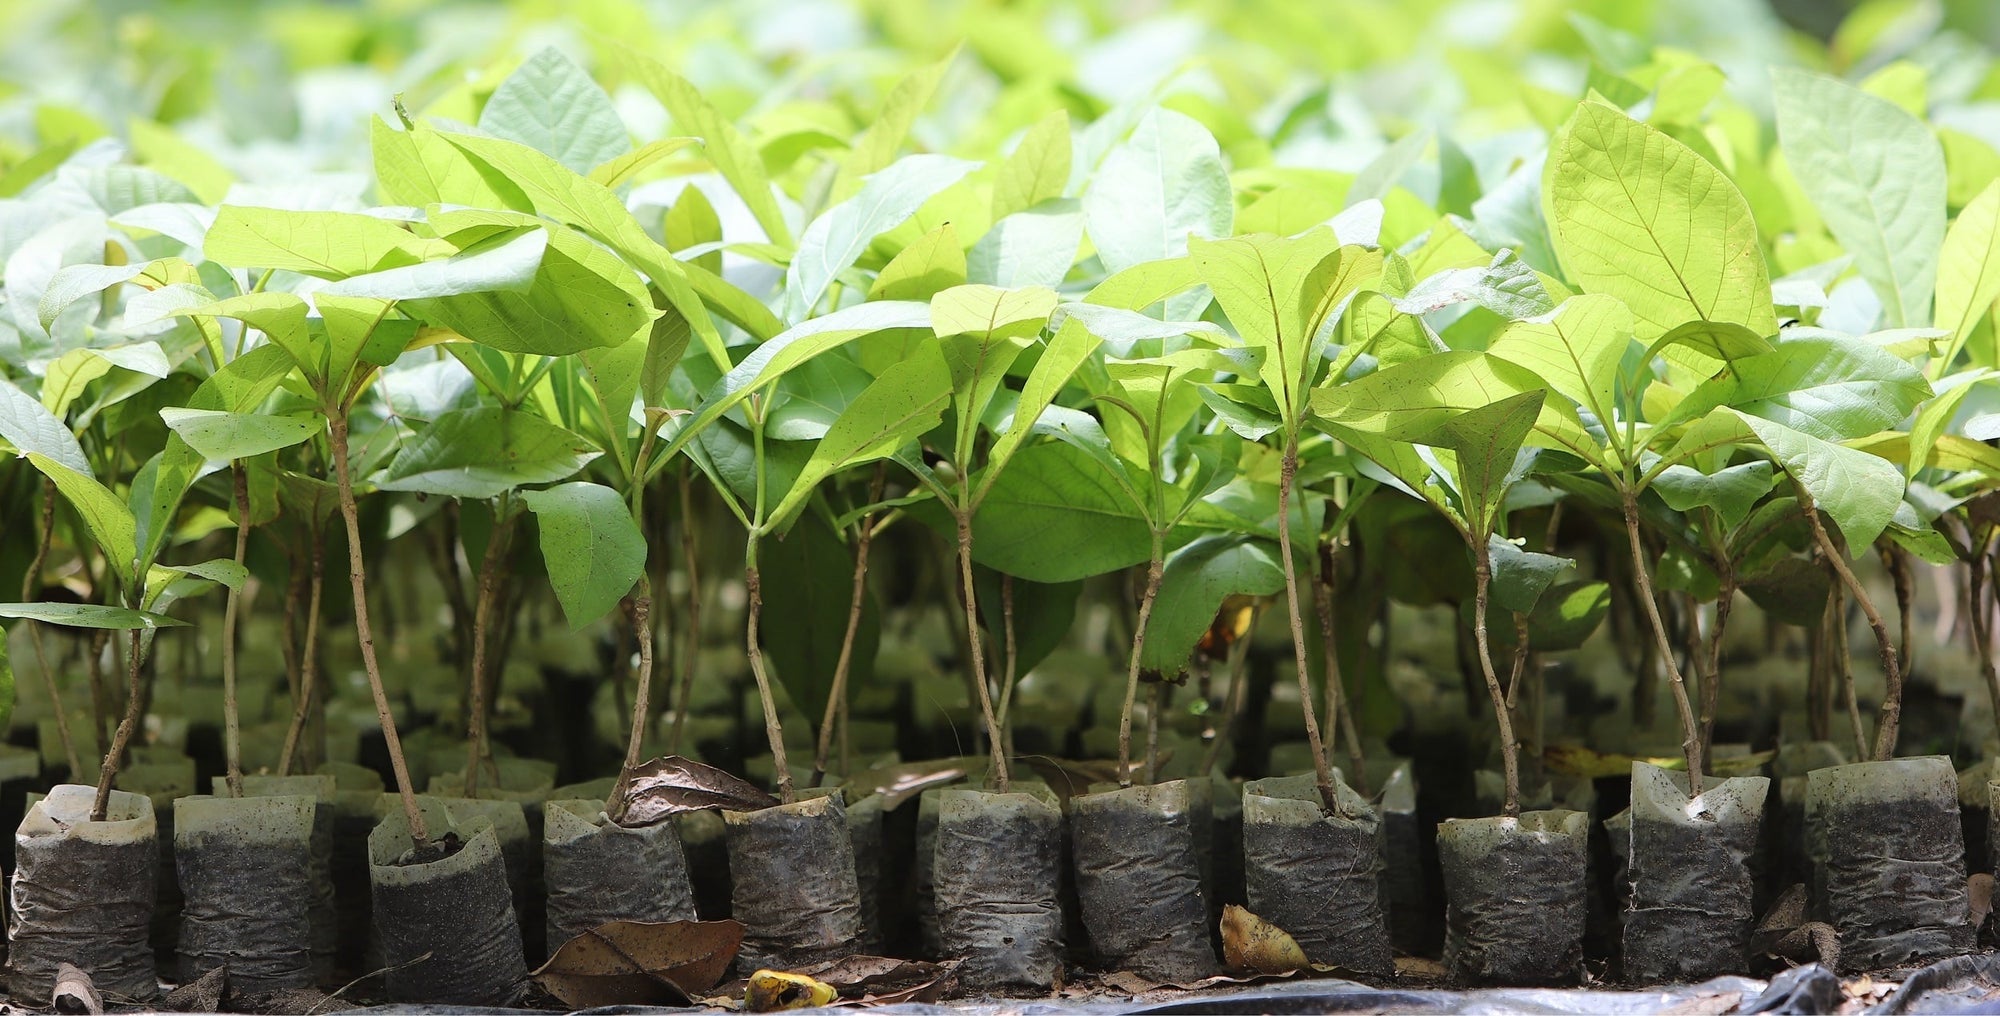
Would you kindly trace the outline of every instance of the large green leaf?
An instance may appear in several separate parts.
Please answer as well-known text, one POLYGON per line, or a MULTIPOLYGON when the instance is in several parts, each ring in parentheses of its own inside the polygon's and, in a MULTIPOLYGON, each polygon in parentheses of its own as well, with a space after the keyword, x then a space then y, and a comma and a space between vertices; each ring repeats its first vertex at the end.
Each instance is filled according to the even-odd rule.
POLYGON ((783 530, 820 482, 837 471, 892 455, 899 447, 937 426, 952 395, 950 372, 935 346, 925 345, 912 356, 894 364, 850 402, 815 445, 803 471, 770 514, 775 529, 783 530))
POLYGON ((1453 415, 1416 442, 1446 448, 1455 452, 1455 483, 1467 518, 1479 538, 1491 533, 1497 524, 1508 488, 1520 477, 1517 467, 1523 442, 1533 428, 1544 404, 1546 390, 1536 389, 1507 397, 1487 405, 1453 415))
POLYGON ((795 324, 806 319, 841 272, 850 268, 876 237, 908 220, 930 198, 960 180, 978 164, 942 155, 909 156, 868 177, 855 196, 828 210, 804 230, 787 271, 784 319, 795 324))
POLYGON ((646 541, 618 492, 599 484, 575 480, 542 490, 523 491, 522 500, 537 519, 543 558, 553 588, 572 630, 577 630, 608 614, 633 587, 643 572, 647 555, 646 541))
POLYGON ((38 401, 5 379, 0 377, 0 436, 20 454, 38 453, 82 475, 90 476, 92 471, 77 439, 61 421, 38 401))
POLYGON ((490 498, 520 486, 558 481, 575 474, 594 454, 586 441, 538 417, 522 412, 489 407, 443 413, 403 446, 389 464, 377 487, 470 499, 490 498))
POLYGON ((856 140, 841 168, 844 177, 850 179, 866 177, 891 165, 907 139, 918 116, 930 101, 958 53, 955 49, 942 59, 920 67, 897 84, 890 92, 862 135, 856 140))
POLYGON ((1186 254, 1190 235, 1207 238, 1227 236, 1234 216, 1230 179, 1214 137, 1197 121, 1181 113, 1155 107, 1142 115, 1127 142, 1113 149, 1098 166, 1082 202, 1089 235, 1108 274, 1141 264, 1186 254))
POLYGON ((171 407, 161 410, 161 417, 171 430, 210 463, 226 463, 293 446, 324 431, 326 421, 316 414, 278 416, 171 407))
POLYGON ((1151 550, 1150 528, 1131 503, 1089 454, 1067 443, 1051 442, 1023 447, 990 486, 973 520, 974 557, 980 564, 1033 581, 1051 583, 1072 581, 1146 562, 1151 550))
POLYGON ((1855 267, 1879 297, 1888 327, 1913 327, 1928 324, 1945 226, 1946 171, 1942 148, 1930 128, 1895 104, 1823 75, 1782 67, 1773 69, 1773 95, 1781 150, 1790 169, 1836 238, 1855 259, 1855 267))
POLYGON ((1488 554, 1491 570, 1490 594, 1493 604, 1504 610, 1519 613, 1531 613, 1562 571, 1574 565, 1573 561, 1559 556, 1525 550, 1511 541, 1495 535, 1488 538, 1488 554))
POLYGON ((1067 277, 1078 252, 1084 224, 1079 204, 1074 199, 1054 199, 998 220, 966 256, 966 274, 971 280, 1004 287, 1057 286, 1067 277))
POLYGON ((1687 512, 1703 506, 1715 510, 1726 528, 1733 528, 1744 520, 1757 503, 1771 490, 1772 464, 1761 460, 1727 467, 1707 474, 1685 465, 1668 466, 1653 479, 1650 486, 1668 506, 1677 511, 1687 512))
POLYGON ((1829 441, 1856 438, 1894 426, 1932 394, 1923 374, 1908 363, 1867 342, 1823 333, 1783 341, 1772 352, 1737 360, 1732 371, 1700 384, 1674 411, 1674 419, 1691 419, 1716 406, 1729 406, 1829 441))
POLYGON ((320 293, 391 300, 418 300, 492 291, 523 292, 533 283, 548 244, 548 232, 540 228, 524 228, 509 234, 498 234, 447 258, 350 277, 321 288, 320 293))
POLYGON ((1737 420, 1767 448, 1780 466, 1811 494, 1818 507, 1832 519, 1847 538, 1851 554, 1864 554, 1893 518, 1905 490, 1905 477, 1895 464, 1876 455, 1827 441, 1768 419, 1732 411, 1729 415, 1737 420))
POLYGON ((1509 323, 1487 348, 1492 354, 1528 368, 1548 382, 1551 388, 1589 410, 1604 426, 1612 425, 1617 399, 1619 366, 1632 341, 1634 323, 1630 310, 1618 299, 1602 295, 1587 295, 1570 298, 1550 314, 1509 323))
MULTIPOLYGON (((1938 359, 1939 369, 1948 369, 1973 329, 1986 317, 1996 299, 2000 299, 2000 179, 1985 187, 1959 214, 1945 234, 1938 264, 1935 325, 1951 334, 1946 355, 1938 359)), ((1978 362, 2000 366, 2000 349, 1979 351, 1978 362)))
POLYGON ((1147 639, 1141 662, 1143 667, 1170 673, 1182 667, 1204 632, 1209 629, 1223 601, 1231 595, 1270 596, 1284 589, 1284 574, 1273 544, 1263 539, 1236 535, 1212 535, 1195 540, 1169 556, 1147 628, 1147 639))
POLYGON ((1002 164, 994 181, 992 213, 996 223, 1013 214, 1062 196, 1071 170, 1072 150, 1068 111, 1058 108, 1037 121, 1022 137, 1015 149, 1002 164))
POLYGON ((1277 403, 1281 417, 1289 424, 1299 418, 1323 347, 1321 326, 1352 292, 1373 284, 1381 272, 1382 254, 1377 250, 1341 246, 1333 231, 1322 226, 1295 238, 1279 238, 1266 234, 1190 243, 1190 253, 1207 285, 1248 347, 1264 353, 1259 375, 1277 403))
MULTIPOLYGON (((546 245, 523 277, 503 286, 474 286, 409 300, 402 306, 408 313, 448 328, 479 343, 510 352, 562 355, 591 348, 620 345, 647 331, 659 313, 638 277, 626 263, 577 232, 558 226, 538 227, 505 245, 527 244, 530 237, 546 238, 546 245)), ((513 213, 464 212, 441 215, 435 220, 442 229, 467 229, 472 222, 533 223, 533 218, 513 213)))
MULTIPOLYGON (((78 628, 125 630, 185 626, 185 622, 160 614, 103 605, 36 602, 32 603, 0 603, 0 617, 35 620, 40 622, 78 628)), ((0 639, 0 654, 4 653, 4 639, 0 639)))
POLYGON ((1023 386, 1013 411, 1000 426, 1000 438, 989 448, 987 482, 994 482, 995 471, 1004 468, 1033 432, 1035 425, 1079 368, 1099 348, 1099 340, 1078 318, 1072 317, 1065 320, 1045 347, 1023 386))
POLYGON ((113 572, 129 585, 133 581, 138 554, 137 520, 132 509, 92 476, 75 470, 43 454, 31 452, 26 456, 33 465, 50 479, 81 518, 113 572))
MULTIPOLYGON (((771 660, 778 682, 815 727, 824 712, 853 601, 853 552, 817 515, 804 517, 783 539, 762 541, 758 558, 763 598, 764 648, 771 660)), ((873 675, 880 630, 879 610, 872 595, 864 589, 862 611, 849 664, 850 687, 867 687, 873 675)))
POLYGON ((1544 200, 1556 250, 1566 274, 1585 291, 1617 296, 1633 311, 1638 338, 1646 342, 1690 320, 1737 322, 1762 335, 1777 330, 1767 271, 1751 211, 1731 181, 1692 150, 1662 132, 1599 102, 1584 102, 1552 142, 1544 180, 1544 200))
POLYGON ((203 251, 208 259, 231 267, 277 269, 336 279, 410 265, 452 252, 443 241, 422 239, 392 221, 358 213, 323 211, 299 211, 226 205, 217 210, 215 222, 207 231, 203 251))
POLYGON ((559 50, 548 46, 527 59, 487 98, 477 125, 485 132, 534 147, 580 175, 631 150, 630 138, 610 98, 593 79, 559 50))

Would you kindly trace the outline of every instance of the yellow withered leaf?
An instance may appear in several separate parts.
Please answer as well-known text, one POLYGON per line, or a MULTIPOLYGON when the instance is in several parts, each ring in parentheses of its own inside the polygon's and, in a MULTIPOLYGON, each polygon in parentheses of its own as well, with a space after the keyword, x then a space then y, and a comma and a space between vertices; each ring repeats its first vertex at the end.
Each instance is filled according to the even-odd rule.
POLYGON ((750 977, 745 994, 745 1007, 747 1011, 760 1013, 796 1009, 814 1008, 830 1004, 837 996, 837 991, 832 986, 803 975, 769 970, 759 970, 750 977))

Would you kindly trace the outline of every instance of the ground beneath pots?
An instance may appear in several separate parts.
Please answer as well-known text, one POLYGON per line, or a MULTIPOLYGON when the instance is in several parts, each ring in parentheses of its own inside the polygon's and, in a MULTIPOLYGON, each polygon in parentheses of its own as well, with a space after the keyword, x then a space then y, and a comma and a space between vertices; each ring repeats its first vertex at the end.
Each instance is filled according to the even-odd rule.
MULTIPOLYGON (((1190 991, 1161 989, 1132 994, 1101 991, 1082 993, 1083 983, 1072 986, 1073 997, 1026 999, 967 999, 945 1004, 879 1006, 872 1011, 883 1014, 949 1014, 953 1016, 1081 1016, 1255 1013, 1298 1014, 1331 1012, 1585 1014, 1711 1016, 1734 1014, 1880 1013, 1887 1014, 2000 1013, 2000 954, 1987 953, 1951 959, 1921 968, 1841 979, 1816 964, 1793 968, 1767 981, 1741 977, 1726 977, 1692 985, 1641 991, 1608 988, 1455 990, 1420 986, 1383 988, 1335 979, 1306 980, 1190 991)), ((384 1006, 347 1012, 394 1014, 449 1014, 495 1011, 449 1006, 384 1006)), ((717 1013, 716 1007, 678 1008, 621 1006, 578 1011, 585 1014, 717 1013)), ((833 1015, 839 1008, 792 1011, 833 1015)))

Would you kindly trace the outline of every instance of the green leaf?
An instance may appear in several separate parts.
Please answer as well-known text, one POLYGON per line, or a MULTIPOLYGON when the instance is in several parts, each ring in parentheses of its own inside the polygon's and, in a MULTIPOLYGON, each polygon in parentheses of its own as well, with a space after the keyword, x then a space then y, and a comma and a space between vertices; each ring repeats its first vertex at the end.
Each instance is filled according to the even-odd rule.
POLYGON ((0 617, 32 620, 69 627, 118 630, 150 629, 185 626, 185 622, 160 614, 100 605, 38 602, 34 603, 0 603, 0 617))
POLYGON ((542 553, 551 584, 573 632, 609 614, 642 576, 647 556, 647 543, 618 492, 596 483, 575 481, 540 490, 522 491, 521 500, 537 518, 542 553))
POLYGON ((1600 295, 1585 295, 1570 298, 1550 314, 1510 323, 1490 342, 1489 353, 1533 370, 1557 392, 1584 407, 1608 427, 1613 421, 1617 403, 1618 369, 1631 342, 1634 323, 1630 310, 1616 298, 1600 295))
POLYGON ((555 47, 546 47, 527 59, 495 89, 483 108, 477 126, 491 135, 523 143, 548 155, 578 174, 588 174, 596 167, 630 152, 630 138, 607 93, 582 69, 555 47))
POLYGON ((1795 179, 1824 219, 1831 234, 1854 256, 1856 269, 1881 300, 1884 316, 1890 328, 1927 325, 1945 229, 1946 172, 1942 148, 1929 127, 1894 104, 1829 77, 1789 68, 1773 68, 1773 93, 1781 151, 1795 179))
POLYGON ((422 125, 402 131, 378 118, 369 121, 378 198, 383 202, 422 208, 437 203, 482 208, 511 208, 520 191, 503 180, 488 180, 468 156, 439 137, 438 132, 422 125))
POLYGON ((1533 318, 1553 312, 1555 304, 1533 269, 1511 251, 1501 251, 1486 266, 1444 270, 1421 281, 1404 296, 1393 298, 1392 305, 1404 313, 1421 315, 1456 305, 1470 303, 1489 310, 1505 318, 1533 318))
POLYGON ((1031 434, 1036 423, 1082 364, 1100 345, 1099 339, 1077 317, 1070 317, 1057 329, 1023 386, 1013 411, 1001 428, 1001 435, 988 452, 988 483, 1012 458, 1031 434))
MULTIPOLYGON (((608 160, 591 168, 586 177, 599 185, 615 190, 629 182, 636 175, 649 166, 676 153, 686 147, 701 143, 699 138, 675 137, 656 140, 630 152, 608 160)), ((701 195, 700 189, 690 185, 682 194, 701 195)))
MULTIPOLYGON (((1014 662, 1017 678, 1023 677, 1056 650, 1067 637, 1073 626, 1084 582, 1046 584, 1012 577, 1012 611, 1016 658, 1014 662)), ((975 565, 974 576, 981 623, 988 633, 988 644, 997 653, 1005 654, 1006 616, 1003 586, 1006 577, 990 569, 975 565)))
POLYGON ((289 447, 316 436, 325 429, 325 420, 316 414, 277 416, 170 407, 159 412, 168 427, 209 463, 226 463, 289 447))
POLYGON ((321 288, 318 293, 390 300, 418 300, 492 291, 524 292, 532 285, 549 243, 547 230, 536 227, 488 238, 447 258, 350 277, 321 288))
POLYGON ((706 100, 694 86, 653 59, 630 49, 622 50, 626 69, 661 101, 683 133, 704 138, 704 147, 712 164, 744 202, 770 241, 781 246, 790 246, 793 240, 756 147, 749 142, 721 111, 706 100))
POLYGON ((897 254, 879 273, 869 294, 871 300, 928 300, 943 291, 967 281, 967 260, 952 223, 946 222, 897 254))
POLYGON ((1648 360, 1670 348, 1677 347, 1694 351, 1711 360, 1727 363, 1770 352, 1776 347, 1770 340, 1742 325, 1726 322, 1693 321, 1672 328, 1655 340, 1647 350, 1648 360))
POLYGON ((1649 485, 1668 506, 1676 511, 1687 512, 1703 507, 1715 510, 1726 529, 1733 529, 1744 520, 1759 501, 1771 491, 1772 467, 1770 462, 1756 461, 1720 469, 1713 473, 1704 473, 1685 465, 1673 465, 1662 470, 1649 485))
POLYGON ((38 401, 5 379, 0 379, 0 436, 21 455, 37 453, 83 476, 92 476, 92 471, 77 439, 61 421, 38 401))
POLYGON ((217 210, 216 218, 206 235, 203 252, 208 259, 231 267, 277 269, 334 279, 417 264, 432 256, 452 252, 442 241, 421 239, 400 225, 384 219, 358 213, 323 211, 298 211, 225 205, 217 210))
MULTIPOLYGON (((486 164, 520 191, 535 213, 569 226, 607 246, 659 288, 673 308, 686 318, 719 366, 729 361, 708 310, 692 288, 689 271, 645 231, 611 190, 574 173, 536 150, 502 139, 459 134, 439 134, 442 139, 486 164)), ((564 249, 560 235, 552 235, 553 249, 564 249)))
POLYGON ((1141 117, 1128 140, 1105 155, 1081 200, 1090 237, 1108 274, 1187 253, 1189 235, 1207 238, 1228 236, 1233 216, 1232 193, 1228 174, 1214 137, 1198 121, 1169 109, 1153 108, 1141 117))
POLYGON ((804 320, 818 305, 837 275, 852 266, 875 238, 908 220, 928 200, 961 179, 979 164, 941 155, 911 155, 868 177, 855 196, 831 208, 805 228, 787 272, 784 318, 794 324, 804 320))
POLYGON ((1071 270, 1083 235, 1084 222, 1079 203, 1072 199, 1054 199, 1030 209, 1022 210, 996 222, 966 256, 967 276, 975 281, 1007 287, 1040 286, 1054 287, 1062 283, 1071 270))
POLYGON ((174 311, 176 316, 232 318, 260 331, 275 345, 284 351, 306 374, 308 381, 316 385, 324 378, 327 365, 325 347, 312 341, 307 318, 308 306, 302 298, 291 293, 261 292, 232 297, 204 305, 174 311))
POLYGON ((49 330, 65 310, 77 301, 123 284, 145 273, 152 265, 142 262, 135 264, 113 265, 72 264, 59 268, 49 280, 40 300, 37 312, 37 320, 44 331, 49 330))
POLYGON ((1552 142, 1543 192, 1555 246, 1565 273, 1585 291, 1621 298, 1634 314, 1637 337, 1648 342, 1688 320, 1735 322, 1765 336, 1777 331, 1768 275, 1751 211, 1731 181, 1692 150, 1658 130, 1599 102, 1584 102, 1552 142))
POLYGON ((1856 438, 1894 426, 1932 394, 1921 372, 1888 352, 1861 341, 1824 334, 1787 339, 1769 353, 1737 360, 1734 371, 1702 383, 1674 411, 1675 418, 1686 419, 1706 412, 1708 407, 1725 406, 1768 419, 1828 441, 1856 438))
POLYGON ((400 449, 377 484, 380 489, 410 491, 467 499, 491 498, 519 486, 558 481, 573 475, 593 457, 587 442, 547 421, 523 412, 490 407, 445 412, 400 449))
POLYGON ((132 510, 106 487, 88 474, 74 470, 43 454, 31 452, 25 457, 51 480, 80 517, 116 575, 128 586, 133 582, 138 554, 137 521, 132 510))
POLYGON ((1072 151, 1069 116, 1066 110, 1058 108, 1037 121, 1022 137, 1019 143, 1002 165, 994 182, 992 212, 994 221, 998 222, 1013 214, 1036 206, 1045 201, 1062 197, 1071 169, 1072 151))
POLYGON ((1811 494, 1818 507, 1831 518, 1847 538, 1850 554, 1864 554, 1893 518, 1906 486, 1903 474, 1895 464, 1870 453, 1835 444, 1768 419, 1737 412, 1732 414, 1756 435, 1782 467, 1811 494))
POLYGON ((1525 550, 1511 541, 1495 535, 1488 538, 1488 553, 1491 570, 1490 596, 1492 603, 1504 610, 1517 613, 1531 613, 1561 572, 1574 565, 1574 561, 1559 556, 1525 550))
MULTIPOLYGON (((781 540, 763 540, 758 559, 767 627, 765 645, 778 681, 815 728, 825 708, 852 604, 854 553, 818 516, 806 516, 781 540)), ((862 612, 850 661, 849 686, 867 688, 873 673, 880 628, 879 611, 873 596, 864 589, 862 612)))
POLYGON ((967 336, 982 344, 1035 337, 1046 326, 1057 305, 1058 297, 1054 290, 1040 287, 1012 290, 986 285, 962 285, 941 292, 930 300, 932 328, 940 339, 967 336))
MULTIPOLYGON (((509 270, 528 269, 525 284, 468 288, 402 303, 406 312, 452 330, 476 342, 509 352, 562 355, 590 348, 616 346, 647 332, 659 313, 641 281, 626 263, 581 235, 563 227, 537 228, 503 246, 520 247, 523 254, 544 237, 548 245, 536 254, 537 263, 518 262, 509 270)), ((438 221, 448 226, 478 218, 500 218, 503 222, 535 221, 518 213, 468 213, 439 216, 438 221)), ((489 281, 502 281, 497 272, 487 275, 489 281)))
POLYGON ((1147 628, 1147 638, 1141 661, 1143 667, 1170 673, 1184 666, 1204 632, 1208 630, 1225 599, 1232 595, 1271 596, 1284 589, 1284 573, 1270 541, 1238 535, 1215 535, 1199 538, 1173 553, 1167 560, 1147 628))
MULTIPOLYGON (((1959 214, 1945 234, 1938 264, 1935 325, 1951 334, 1945 354, 1937 361, 1940 369, 1948 369, 1974 328, 1987 316, 1996 299, 2000 299, 2000 179, 1985 187, 1959 214)), ((1978 358, 1982 362, 2000 365, 2000 350, 1988 350, 1978 358)))
POLYGON ((1780 622, 1806 628, 1815 628, 1821 623, 1833 580, 1824 566, 1802 557, 1788 555, 1775 559, 1768 567, 1741 579, 1740 588, 1763 611, 1780 622))
POLYGON ((1371 282, 1380 272, 1382 253, 1357 247, 1341 247, 1332 230, 1320 227, 1295 238, 1280 238, 1264 234, 1213 241, 1196 240, 1189 246, 1192 259, 1246 346, 1265 354, 1259 376, 1271 393, 1288 427, 1299 418, 1318 359, 1320 326, 1349 294, 1371 282))
POLYGON ((1144 563, 1151 553, 1150 529, 1137 510, 1089 454, 1061 441, 1023 446, 989 488, 973 520, 974 560, 989 567, 1033 581, 1051 583, 1072 581, 1144 563))
POLYGON ((1432 132, 1427 128, 1419 128, 1410 132, 1388 146, 1357 173, 1345 197, 1343 207, 1352 207, 1365 201, 1384 199, 1410 169, 1417 164, 1432 142, 1432 132))
MULTIPOLYGON (((1560 652, 1580 648, 1608 614, 1611 604, 1608 584, 1603 582, 1575 582, 1556 584, 1543 593, 1528 619, 1530 647, 1543 652, 1560 652)), ((1511 648, 1514 634, 1511 625, 1494 626, 1491 633, 1495 646, 1511 648)))
POLYGON ((865 303, 808 320, 761 344, 717 382, 695 415, 683 422, 660 457, 664 462, 717 418, 800 363, 866 335, 896 329, 929 329, 931 308, 925 303, 902 301, 879 301, 865 303))
POLYGON ((231 559, 219 558, 203 562, 185 565, 156 565, 157 570, 200 577, 230 589, 241 589, 249 577, 248 569, 231 559))
POLYGON ((1455 481, 1467 515, 1476 535, 1490 535, 1496 525, 1508 487, 1517 479, 1516 464, 1524 440, 1534 426, 1547 392, 1540 389, 1510 396, 1486 406, 1456 414, 1416 442, 1450 449, 1456 453, 1455 481))
POLYGON ((934 345, 924 345, 912 356, 895 363, 849 403, 816 444, 802 472, 769 516, 774 531, 783 531, 823 479, 847 468, 893 455, 899 447, 937 426, 953 394, 949 369, 934 345))

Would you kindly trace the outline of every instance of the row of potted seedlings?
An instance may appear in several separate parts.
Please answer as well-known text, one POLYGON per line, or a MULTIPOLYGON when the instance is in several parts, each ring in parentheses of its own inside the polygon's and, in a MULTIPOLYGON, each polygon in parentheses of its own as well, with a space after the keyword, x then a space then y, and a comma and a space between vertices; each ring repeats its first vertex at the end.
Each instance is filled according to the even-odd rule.
MULTIPOLYGON (((1639 767, 1628 824, 1627 968, 1643 979, 1732 971, 1746 961, 1764 777, 1708 777, 1725 625, 1738 583, 1810 574, 1832 619, 1857 606, 1876 638, 1886 690, 1867 746, 1838 624, 1819 625, 1821 707, 1843 692, 1866 762, 1810 771, 1801 800, 1814 904, 1842 936, 1843 963, 1879 965, 1970 946, 1955 774, 1938 758, 1895 759, 1904 661, 1850 558, 1863 551, 1985 567, 1994 541, 1976 495, 1996 474, 1991 449, 1952 430, 1960 409, 1994 372, 1932 377, 1953 365, 2000 286, 1998 273, 1949 327, 1851 334, 1779 323, 1778 308, 1815 320, 1832 275, 1791 278, 1778 299, 1743 196, 1721 171, 1671 134, 1600 101, 1583 102, 1553 141, 1539 192, 1565 280, 1477 242, 1449 215, 1392 250, 1379 200, 1233 237, 1232 177, 1202 126, 1165 108, 1138 113, 1086 198, 1168 149, 1192 153, 1171 205, 1207 211, 1152 247, 1120 246, 1117 218, 1076 214, 1067 117, 1052 116, 1000 167, 995 236, 1037 229, 1052 263, 974 270, 948 222, 861 268, 864 253, 974 171, 971 162, 922 154, 833 175, 824 209, 796 239, 756 159, 720 161, 770 242, 748 251, 785 266, 770 307, 722 277, 716 210, 691 186, 649 234, 612 185, 692 141, 666 138, 600 174, 499 134, 409 120, 374 125, 380 207, 367 214, 222 205, 198 229, 120 238, 124 264, 65 266, 41 299, 46 322, 142 303, 179 337, 200 381, 157 414, 159 450, 127 475, 123 442, 79 441, 64 418, 11 383, 0 387, 0 433, 44 479, 102 604, 5 604, 4 616, 123 632, 124 707, 95 786, 63 785, 35 804, 21 828, 9 957, 21 997, 45 997, 57 961, 77 963, 122 996, 153 991, 144 946, 169 816, 185 975, 227 961, 242 984, 288 985, 325 971, 328 881, 363 855, 390 996, 496 1005, 518 996, 534 940, 575 931, 566 914, 681 916, 696 895, 676 831, 643 803, 694 770, 646 760, 663 562, 647 535, 668 477, 699 475, 740 526, 745 655, 769 742, 774 804, 719 803, 744 966, 789 966, 850 951, 870 933, 867 847, 883 803, 819 788, 845 697, 873 533, 907 518, 946 540, 967 681, 990 759, 984 786, 941 790, 920 804, 918 859, 936 944, 972 991, 1045 991, 1063 973, 1063 879, 1104 962, 1177 981, 1213 971, 1217 892, 1202 890, 1203 858, 1240 843, 1246 906, 1294 936, 1312 962, 1371 977, 1392 973, 1383 843, 1407 850, 1370 785, 1335 639, 1342 557, 1366 549, 1350 524, 1364 505, 1407 496, 1445 524, 1470 569, 1464 623, 1500 737, 1495 815, 1442 824, 1447 965, 1465 981, 1564 982, 1579 972, 1588 816, 1524 807, 1517 722, 1551 651, 1602 616, 1558 596, 1557 513, 1567 508, 1600 524, 1676 708, 1687 779, 1639 767), (495 658, 504 654, 511 542, 531 515, 555 596, 573 625, 617 615, 631 637, 631 727, 622 774, 599 805, 511 800, 485 730, 495 658), (418 794, 377 653, 360 498, 373 489, 479 506, 489 519, 464 615, 468 736, 458 800, 418 794), (1140 570, 1113 780, 1078 795, 1014 776, 1012 578, 1000 578, 1001 624, 981 574, 1054 582, 1140 570), (1311 770, 1217 792, 1206 780, 1156 782, 1157 751, 1134 752, 1135 703, 1149 679, 1182 669, 1201 629, 1230 595, 1265 598, 1284 618, 1311 770), (214 797, 177 799, 171 817, 116 785, 144 716, 148 657, 175 601, 226 588, 221 640, 226 772, 214 797), (250 530, 279 518, 310 532, 311 590, 291 734, 270 779, 243 772, 235 650, 250 530), (855 593, 809 777, 795 783, 766 649, 787 636, 763 625, 772 547, 812 530, 844 543, 855 593), (340 812, 341 786, 290 772, 315 716, 322 527, 344 533, 357 646, 392 775, 387 811, 340 812), (180 566, 173 522, 189 497, 213 499, 234 523, 234 556, 180 566), (427 357, 472 379, 452 398, 399 403, 381 392, 405 357, 427 357), (1664 224, 1605 175, 1657 176, 1700 199, 1664 224), (1660 249, 1663 265, 1620 260, 1623 228, 1660 249), (1671 555, 1679 586, 1653 588, 1671 555)), ((634 74, 720 151, 743 141, 683 80, 641 58, 634 74)), ((1959 217, 1971 231, 2000 212, 1997 184, 1959 217)), ((2000 702, 1980 609, 1973 640, 2000 702)), ((1813 79, 1829 101, 1852 102, 1848 85, 1813 79)))

